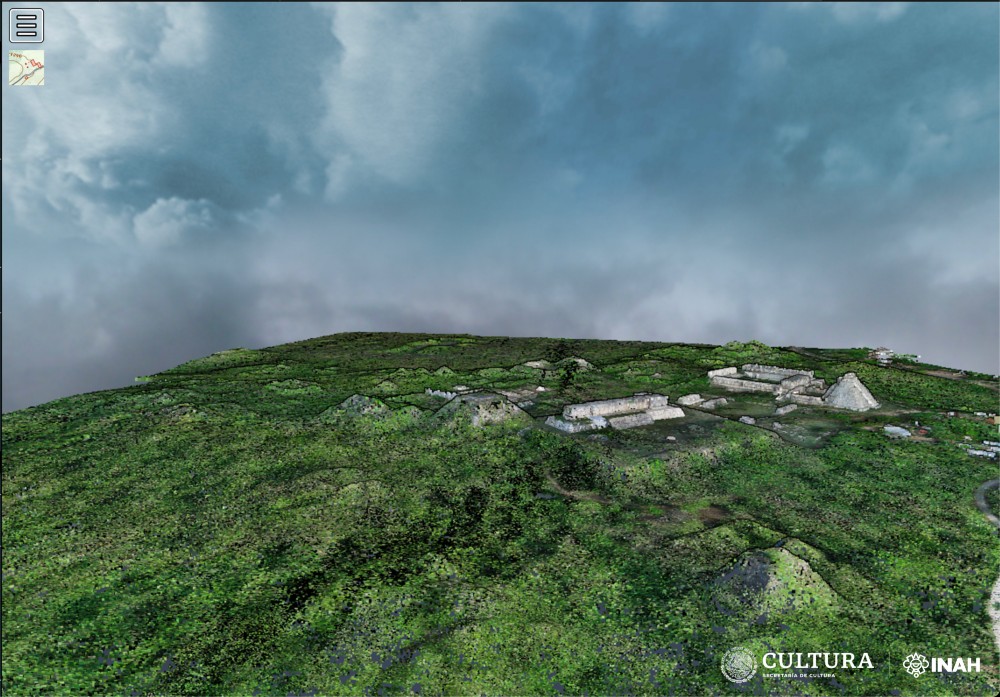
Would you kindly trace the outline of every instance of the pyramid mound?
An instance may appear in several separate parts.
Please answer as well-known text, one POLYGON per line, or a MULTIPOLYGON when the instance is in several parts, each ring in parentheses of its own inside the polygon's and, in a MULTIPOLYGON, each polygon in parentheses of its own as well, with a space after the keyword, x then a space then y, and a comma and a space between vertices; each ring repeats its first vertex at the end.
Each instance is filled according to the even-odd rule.
POLYGON ((490 423, 498 423, 510 420, 522 420, 526 422, 531 422, 530 416, 503 395, 485 392, 458 395, 438 410, 438 415, 449 416, 460 414, 467 417, 474 427, 490 423))
POLYGON ((342 402, 335 408, 339 411, 355 415, 366 415, 373 416, 386 414, 389 410, 388 406, 380 400, 363 395, 355 394, 342 402))
POLYGON ((571 357, 565 358, 555 363, 555 366, 562 368, 575 364, 579 370, 583 371, 595 369, 595 366, 583 358, 572 356, 571 357))
POLYGON ((789 613, 804 609, 814 611, 831 608, 836 605, 835 594, 823 578, 812 569, 808 561, 784 548, 771 548, 763 550, 748 551, 712 583, 714 605, 722 614, 731 616, 756 615, 762 612, 789 613))
POLYGON ((861 382, 855 373, 849 372, 839 378, 835 384, 830 387, 824 395, 823 400, 827 405, 856 411, 866 411, 880 406, 871 393, 861 382))

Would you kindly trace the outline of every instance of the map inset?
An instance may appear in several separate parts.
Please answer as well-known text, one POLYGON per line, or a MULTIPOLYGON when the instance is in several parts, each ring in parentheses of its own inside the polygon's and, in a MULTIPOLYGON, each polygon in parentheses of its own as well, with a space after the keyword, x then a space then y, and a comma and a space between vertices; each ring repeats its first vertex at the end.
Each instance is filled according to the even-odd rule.
POLYGON ((9 66, 8 83, 12 86, 37 86, 44 85, 44 50, 31 50, 17 51, 9 50, 8 55, 9 66))

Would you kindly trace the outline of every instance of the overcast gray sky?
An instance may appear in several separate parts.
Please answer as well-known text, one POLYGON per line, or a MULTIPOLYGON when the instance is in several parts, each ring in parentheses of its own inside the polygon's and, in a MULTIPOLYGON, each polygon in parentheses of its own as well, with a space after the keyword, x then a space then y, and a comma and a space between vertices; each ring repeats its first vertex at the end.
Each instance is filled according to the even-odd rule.
POLYGON ((1000 177, 998 166, 998 4, 835 3, 546 5, 420 4, 31 4, 46 9, 44 87, 5 87, 3 98, 3 411, 76 393, 114 387, 193 358, 234 346, 260 347, 343 331, 413 331, 705 342, 758 339, 767 343, 841 347, 886 345, 940 364, 995 373, 1000 362, 1000 177))

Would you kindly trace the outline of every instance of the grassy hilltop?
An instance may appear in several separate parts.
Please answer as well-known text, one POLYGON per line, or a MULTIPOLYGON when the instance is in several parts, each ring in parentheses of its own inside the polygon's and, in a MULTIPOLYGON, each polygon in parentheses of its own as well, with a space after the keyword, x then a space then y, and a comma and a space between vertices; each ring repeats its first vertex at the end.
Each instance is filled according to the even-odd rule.
POLYGON ((997 474, 997 462, 969 456, 958 444, 997 439, 997 428, 974 412, 997 412, 998 384, 992 377, 914 363, 883 367, 868 359, 866 349, 777 349, 755 342, 721 346, 557 339, 357 333, 342 334, 259 350, 235 349, 189 362, 125 388, 69 397, 2 416, 3 686, 4 695, 629 694, 994 695, 1000 679, 986 605, 1000 562, 996 532, 973 502, 974 489, 997 474), (706 370, 751 362, 812 370, 828 382, 854 371, 882 405, 864 414, 805 406, 776 418, 771 395, 732 395, 709 386, 706 370), (642 428, 567 435, 541 424, 568 403, 637 393, 727 395, 731 403, 713 413, 685 407, 686 417, 642 428), (836 670, 836 679, 793 680, 756 676, 746 685, 731 684, 718 669, 722 653, 738 645, 755 651, 870 653, 874 669, 836 670), (474 428, 461 413, 435 414, 445 400, 425 392, 456 387, 521 392, 528 418, 474 428), (901 663, 909 653, 982 658, 982 672, 909 676, 901 663), (892 441, 881 430, 887 423, 911 429, 915 437, 892 441), (367 408, 340 404, 356 393, 371 398, 367 408))

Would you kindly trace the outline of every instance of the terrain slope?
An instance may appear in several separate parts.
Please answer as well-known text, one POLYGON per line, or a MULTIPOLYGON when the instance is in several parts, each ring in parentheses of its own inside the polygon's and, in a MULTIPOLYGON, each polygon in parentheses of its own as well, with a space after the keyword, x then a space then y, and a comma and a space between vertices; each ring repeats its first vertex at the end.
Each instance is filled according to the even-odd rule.
POLYGON ((862 349, 774 348, 757 342, 704 345, 531 338, 353 333, 267 348, 226 350, 141 379, 132 387, 75 396, 2 415, 3 687, 4 695, 629 694, 994 695, 1000 685, 988 604, 1000 562, 996 529, 976 506, 974 490, 997 473, 997 462, 966 451, 998 436, 983 414, 997 411, 998 385, 993 377, 911 362, 881 367, 862 349), (710 385, 706 371, 748 362, 811 370, 828 384, 853 371, 880 404, 866 413, 804 405, 778 417, 772 395, 730 393, 710 385), (729 399, 715 409, 684 406, 684 416, 630 429, 564 433, 543 424, 569 404, 639 393, 729 399), (770 678, 758 661, 767 651, 869 653, 873 668, 834 669, 835 677, 770 678), (908 675, 902 660, 912 653, 981 659, 981 671, 908 675), (719 668, 722 655, 735 646, 749 650, 759 663, 747 684, 730 683, 719 668), (449 399, 465 391, 504 396, 504 419, 493 422, 449 399), (884 426, 903 427, 911 437, 889 438, 884 426))

